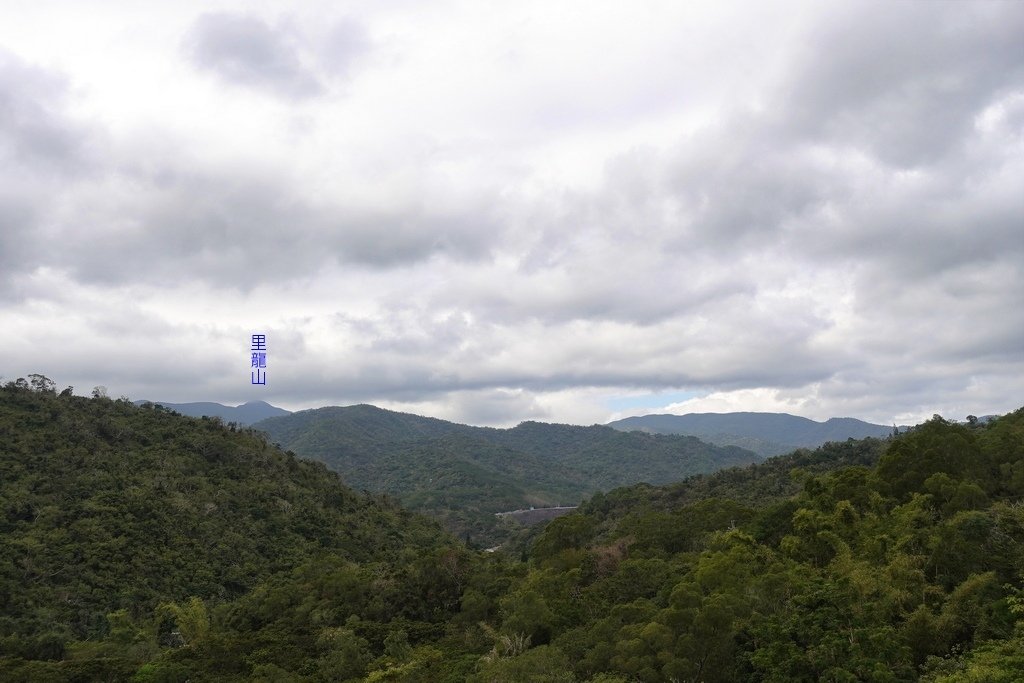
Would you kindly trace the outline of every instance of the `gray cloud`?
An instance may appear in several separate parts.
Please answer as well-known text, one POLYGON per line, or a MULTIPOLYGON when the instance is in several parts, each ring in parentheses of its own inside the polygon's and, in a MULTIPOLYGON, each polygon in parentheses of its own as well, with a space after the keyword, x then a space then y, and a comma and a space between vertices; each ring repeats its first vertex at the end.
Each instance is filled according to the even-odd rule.
MULTIPOLYGON (((474 114, 470 133, 426 121, 429 107, 410 93, 407 127, 369 151, 340 135, 337 165, 253 138, 244 156, 230 142, 211 154, 187 135, 155 151, 118 131, 84 127, 69 117, 65 81, 10 57, 0 68, 0 264, 10 300, 0 312, 30 321, 36 344, 0 334, 12 365, 78 381, 83 374, 58 351, 69 340, 28 303, 45 302, 88 342, 79 353, 112 391, 165 400, 245 400, 252 397, 234 352, 250 318, 278 340, 267 398, 295 406, 363 401, 426 410, 469 421, 503 423, 524 418, 563 420, 566 406, 606 391, 776 392, 778 399, 819 411, 885 421, 899 414, 961 409, 979 414, 1020 400, 1024 329, 1024 147, 1023 11, 1012 3, 851 5, 802 12, 800 32, 775 41, 779 71, 747 77, 751 93, 716 88, 715 115, 674 135, 616 148, 594 181, 562 182, 556 171, 563 135, 604 150, 600 127, 643 126, 645 111, 670 116, 676 98, 654 96, 676 77, 668 61, 649 79, 639 70, 611 111, 578 121, 609 98, 599 83, 575 83, 548 99, 524 77, 517 86, 544 101, 524 103, 481 93, 508 108, 494 128, 474 114), (531 119, 517 128, 516 115, 532 108, 558 123, 555 136, 531 119), (222 299, 237 303, 242 312, 224 324, 206 309, 222 299), (159 363, 182 348, 177 369, 159 363)), ((334 116, 366 133, 392 121, 376 100, 315 98, 347 77, 370 43, 360 21, 325 17, 316 38, 242 14, 207 14, 194 23, 184 45, 195 66, 239 86, 301 104, 314 136, 333 132, 334 116)), ((391 45, 401 64, 380 67, 377 77, 416 66, 417 51, 391 45)), ((678 74, 696 94, 720 72, 709 62, 708 72, 678 74)), ((478 93, 469 87, 453 108, 476 106, 478 93)), ((604 418, 592 404, 577 411, 588 422, 604 418)), ((415 77, 395 80, 412 90, 415 77)))
POLYGON ((17 272, 30 267, 40 260, 40 255, 30 248, 28 238, 38 219, 34 212, 34 207, 22 198, 0 191, 0 270, 3 274, 0 283, 0 290, 5 284, 8 288, 14 283, 2 281, 13 277, 17 272))
POLYGON ((358 21, 348 16, 332 25, 322 43, 320 50, 321 63, 324 69, 337 77, 348 77, 354 65, 371 50, 372 42, 365 28, 358 21))
POLYGON ((14 164, 41 172, 60 175, 79 169, 84 160, 82 131, 69 120, 65 113, 67 90, 66 81, 58 74, 28 64, 14 55, 0 48, 0 156, 8 166, 14 164))
POLYGON ((141 185, 135 177, 129 196, 112 193, 109 204, 98 206, 87 231, 70 231, 66 240, 53 249, 52 262, 73 272, 84 281, 114 285, 131 282, 166 282, 178 279, 199 280, 214 286, 247 289, 258 285, 306 278, 322 267, 354 264, 376 268, 396 268, 440 254, 456 260, 486 258, 490 239, 501 230, 484 207, 473 205, 454 211, 426 206, 396 206, 390 209, 371 209, 315 203, 303 197, 279 177, 258 175, 241 168, 224 176, 168 168, 141 185))
POLYGON ((860 3, 836 6, 837 11, 814 29, 791 75, 776 97, 780 125, 796 137, 854 146, 893 166, 910 167, 932 163, 954 150, 970 132, 973 117, 995 97, 1020 86, 1024 65, 1020 39, 1024 26, 1024 7, 1017 3, 860 3))
POLYGON ((91 169, 92 164, 87 142, 90 131, 67 115, 67 83, 59 74, 31 65, 0 47, 0 298, 11 296, 20 285, 19 276, 44 264, 47 258, 46 227, 52 218, 55 197, 59 196, 62 187, 91 169))
MULTIPOLYGON (((314 353, 290 360, 280 372, 277 389, 288 396, 338 396, 349 402, 390 400, 412 402, 438 400, 453 392, 471 392, 481 396, 488 390, 500 390, 496 406, 514 393, 520 402, 531 402, 546 392, 569 390, 582 386, 667 388, 682 385, 715 385, 732 389, 769 381, 782 386, 799 386, 826 379, 839 368, 851 369, 856 360, 808 346, 808 327, 820 327, 827 322, 797 313, 785 318, 754 317, 746 305, 720 311, 720 320, 708 329, 692 330, 680 321, 667 321, 647 330, 638 330, 629 325, 591 321, 478 324, 458 315, 437 318, 431 310, 391 308, 387 318, 379 320, 337 315, 329 335, 341 347, 325 356, 314 353), (716 342, 728 335, 728 345, 716 342)), ((274 330, 275 338, 286 331, 274 330)))
POLYGON ((297 46, 285 30, 272 27, 253 15, 230 13, 206 13, 197 18, 185 40, 185 48, 194 65, 214 73, 226 82, 262 90, 290 99, 302 99, 320 94, 325 88, 313 70, 303 63, 297 46))

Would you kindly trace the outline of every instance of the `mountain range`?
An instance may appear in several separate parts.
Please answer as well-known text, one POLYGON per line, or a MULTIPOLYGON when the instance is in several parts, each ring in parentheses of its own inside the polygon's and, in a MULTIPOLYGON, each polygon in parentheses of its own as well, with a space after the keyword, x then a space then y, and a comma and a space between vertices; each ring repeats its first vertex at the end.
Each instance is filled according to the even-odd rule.
POLYGON ((764 457, 787 453, 800 448, 815 448, 827 442, 872 437, 879 438, 893 434, 894 428, 870 423, 852 418, 832 418, 824 422, 817 422, 806 418, 783 413, 735 412, 731 413, 694 413, 682 415, 662 414, 631 417, 611 422, 607 425, 620 430, 662 434, 690 435, 720 446, 733 445, 748 449, 764 457))
MULTIPOLYGON (((348 683, 622 683, 640 680, 767 681, 871 680, 936 682, 1024 681, 1024 591, 1020 590, 1024 552, 1024 409, 993 420, 957 424, 938 417, 891 438, 832 441, 825 446, 659 486, 636 484, 597 495, 498 553, 475 552, 428 520, 399 508, 391 498, 354 492, 322 463, 306 461, 269 443, 266 432, 97 395, 90 399, 10 381, 0 392, 0 681, 344 681, 348 683)), ((628 444, 648 444, 633 452, 639 462, 694 438, 528 423, 511 430, 486 430, 356 406, 278 417, 296 441, 311 433, 310 446, 344 428, 365 453, 380 434, 408 439, 381 445, 379 453, 441 441, 449 452, 476 455, 485 472, 514 467, 523 453, 548 466, 552 481, 572 471, 598 447, 628 463, 628 444)), ((431 478, 458 471, 443 457, 416 475, 431 478)))
POLYGON ((241 425, 246 426, 267 418, 288 415, 290 411, 274 406, 264 401, 252 401, 236 406, 228 406, 213 402, 172 403, 163 401, 136 400, 135 405, 151 403, 190 417, 218 417, 227 422, 234 422, 241 425))
MULTIPOLYGON (((893 427, 870 423, 853 418, 831 418, 823 423, 784 413, 748 412, 724 413, 656 414, 629 417, 611 422, 606 425, 620 431, 637 431, 653 434, 693 436, 712 444, 722 446, 738 446, 765 457, 787 453, 800 448, 814 448, 830 441, 844 441, 849 438, 884 437, 893 433, 893 427)), ((268 418, 288 416, 292 412, 263 401, 251 401, 238 406, 229 406, 213 402, 176 403, 135 400, 136 405, 151 402, 191 417, 216 416, 225 421, 247 426, 268 418)), ((417 435, 450 433, 451 429, 437 424, 453 425, 448 422, 401 413, 392 414, 406 416, 400 420, 390 420, 388 428, 417 435)), ((984 421, 993 416, 978 418, 984 421)), ((471 430, 477 428, 459 425, 471 430)), ((395 435, 389 432, 387 440, 395 435)), ((523 425, 542 424, 527 422, 523 425)))
POLYGON ((364 405, 307 410, 258 422, 252 428, 265 432, 271 440, 303 457, 324 462, 354 488, 394 495, 410 508, 438 517, 454 532, 491 544, 500 538, 494 513, 526 507, 577 503, 587 494, 635 483, 659 484, 731 466, 760 461, 754 453, 734 446, 716 446, 688 436, 625 432, 598 425, 588 427, 527 422, 510 429, 476 427, 364 405))
POLYGON ((490 546, 508 539, 515 525, 495 517, 494 513, 523 508, 576 503, 593 493, 636 484, 660 485, 693 475, 756 462, 767 457, 854 438, 889 436, 893 429, 850 418, 834 418, 822 423, 787 414, 755 413, 656 415, 628 418, 605 425, 581 426, 526 422, 510 429, 477 427, 364 405, 320 408, 292 413, 259 400, 234 407, 211 402, 158 404, 190 417, 214 416, 265 432, 271 440, 300 456, 325 463, 354 488, 396 496, 406 507, 431 515, 456 534, 490 546))

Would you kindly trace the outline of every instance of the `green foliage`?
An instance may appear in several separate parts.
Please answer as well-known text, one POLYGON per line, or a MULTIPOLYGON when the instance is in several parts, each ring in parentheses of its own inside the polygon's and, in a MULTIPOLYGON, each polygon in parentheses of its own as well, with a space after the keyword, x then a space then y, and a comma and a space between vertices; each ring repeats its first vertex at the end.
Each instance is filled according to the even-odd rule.
POLYGON ((662 487, 636 486, 603 494, 537 532, 527 560, 471 551, 427 522, 383 500, 354 493, 321 465, 297 459, 265 443, 258 434, 101 397, 91 400, 59 395, 41 380, 0 390, 0 681, 313 681, 451 683, 466 681, 632 682, 707 681, 1018 681, 1024 679, 1024 489, 1015 474, 1024 471, 1024 409, 985 424, 962 426, 936 420, 890 441, 849 442, 662 487))
POLYGON ((321 630, 315 642, 322 653, 316 661, 316 678, 327 681, 339 679, 343 680, 362 677, 370 660, 368 641, 360 637, 352 630, 344 628, 329 628, 321 630))
POLYGON ((579 502, 586 494, 635 482, 666 483, 697 472, 709 472, 724 466, 757 461, 753 454, 738 448, 713 446, 691 437, 626 433, 602 426, 583 427, 526 422, 513 429, 478 428, 361 405, 343 408, 325 408, 264 420, 254 426, 302 456, 324 462, 354 487, 397 496, 405 506, 436 518, 455 534, 485 548, 509 540, 512 530, 493 517, 495 512, 579 502))
POLYGON ((753 465, 721 469, 712 473, 692 476, 679 482, 658 487, 642 484, 624 487, 590 499, 581 506, 581 511, 592 515, 601 520, 620 517, 626 513, 645 509, 656 510, 669 510, 710 498, 730 500, 748 507, 764 507, 769 504, 783 502, 800 492, 804 480, 811 476, 855 466, 874 466, 887 443, 876 439, 865 439, 860 441, 832 442, 812 451, 798 450, 788 455, 775 457, 753 465))
POLYGON ((478 672, 466 679, 468 683, 520 683, 527 681, 534 683, 575 683, 576 679, 572 672, 568 660, 561 651, 553 647, 544 645, 526 651, 513 657, 503 657, 483 661, 478 672))
POLYGON ((572 514, 553 520, 547 524, 543 532, 533 545, 533 557, 542 560, 553 557, 562 551, 582 548, 591 540, 594 526, 592 519, 578 514, 572 514))
POLYGON ((207 638, 210 626, 208 613, 202 600, 196 597, 191 597, 183 606, 175 603, 162 603, 157 607, 156 614, 159 621, 167 617, 173 621, 184 645, 199 645, 207 638))
POLYGON ((1014 683, 1024 679, 1024 590, 1006 586, 1010 593, 1006 600, 1007 605, 1016 622, 1012 635, 1004 639, 992 640, 984 643, 968 653, 944 659, 935 656, 929 657, 921 680, 930 683, 1014 683))
POLYGON ((269 577, 322 552, 365 562, 421 548, 455 545, 430 524, 384 501, 354 493, 320 464, 300 461, 270 446, 257 433, 227 430, 215 421, 185 418, 163 411, 136 407, 127 401, 59 396, 51 391, 9 385, 0 392, 0 559, 0 656, 43 660, 74 656, 113 656, 128 651, 132 657, 145 657, 156 645, 201 644, 209 628, 204 601, 217 604, 246 594, 269 577), (88 639, 118 644, 123 652, 92 646, 67 645, 88 639))

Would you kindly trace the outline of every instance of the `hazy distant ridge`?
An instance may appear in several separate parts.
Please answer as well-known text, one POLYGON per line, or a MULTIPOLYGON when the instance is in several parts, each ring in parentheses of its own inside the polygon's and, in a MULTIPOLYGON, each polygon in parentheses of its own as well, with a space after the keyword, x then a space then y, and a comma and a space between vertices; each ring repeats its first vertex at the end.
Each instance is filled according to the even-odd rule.
POLYGON ((798 448, 814 448, 830 441, 844 441, 850 438, 883 437, 892 433, 892 427, 865 422, 854 418, 832 418, 822 423, 806 418, 782 413, 736 412, 732 413, 694 413, 682 415, 661 414, 631 417, 611 422, 608 426, 625 431, 641 431, 649 433, 691 435, 717 445, 734 445, 749 449, 763 456, 783 454, 798 448))
POLYGON ((216 416, 227 422, 234 422, 244 425, 250 425, 267 418, 289 415, 290 411, 277 407, 263 401, 254 401, 245 403, 238 406, 228 406, 213 402, 172 403, 161 401, 151 401, 140 400, 134 402, 138 405, 149 402, 160 405, 166 408, 190 417, 216 416))

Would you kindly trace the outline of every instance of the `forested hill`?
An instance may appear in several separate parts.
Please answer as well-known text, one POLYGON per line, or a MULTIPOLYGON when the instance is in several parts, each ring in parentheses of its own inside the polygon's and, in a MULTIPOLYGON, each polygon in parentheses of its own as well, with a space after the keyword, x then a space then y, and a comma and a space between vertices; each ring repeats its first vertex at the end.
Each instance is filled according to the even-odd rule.
POLYGON ((736 447, 716 447, 692 437, 621 432, 604 426, 585 427, 528 422, 511 429, 480 428, 363 405, 309 410, 261 421, 253 427, 266 432, 271 440, 303 456, 321 461, 337 471, 353 487, 394 494, 409 506, 442 519, 453 532, 491 546, 501 538, 493 513, 525 507, 575 503, 590 493, 639 482, 666 483, 694 474, 757 461, 756 455, 736 447))
POLYGON ((36 390, 12 383, 0 388, 0 681, 96 681, 261 681, 369 683, 668 683, 672 681, 925 681, 929 683, 1018 682, 1024 673, 1024 408, 985 424, 959 425, 936 419, 888 441, 849 442, 662 487, 638 486, 593 498, 578 512, 550 522, 522 560, 499 553, 470 552, 423 519, 347 489, 322 465, 295 459, 250 432, 118 401, 58 396, 41 381, 36 390))
POLYGON ((660 414, 629 417, 609 423, 612 428, 628 431, 637 430, 649 433, 691 435, 714 444, 740 446, 765 457, 787 453, 799 448, 814 448, 828 442, 871 437, 882 438, 890 434, 894 428, 866 422, 852 418, 834 418, 821 422, 783 413, 735 412, 731 413, 694 413, 682 415, 660 414))
POLYGON ((799 449, 789 454, 772 457, 760 463, 723 469, 710 474, 695 475, 681 481, 659 486, 641 484, 620 488, 610 492, 593 496, 580 508, 580 512, 597 513, 604 519, 615 518, 627 513, 635 514, 642 510, 669 510, 709 499, 727 500, 749 507, 762 507, 791 498, 800 492, 807 477, 855 466, 874 467, 889 444, 889 440, 868 438, 841 442, 830 442, 815 449, 799 449))
POLYGON ((456 543, 434 523, 402 510, 393 503, 352 491, 320 463, 301 460, 272 446, 258 433, 225 428, 217 419, 188 418, 156 408, 140 408, 124 400, 92 399, 17 388, 9 384, 0 394, 0 656, 59 658, 76 642, 90 641, 111 633, 111 617, 141 623, 152 618, 159 604, 192 598, 223 603, 243 595, 273 575, 322 555, 349 562, 382 562, 409 552, 429 552, 456 543))
POLYGON ((579 575, 581 609, 565 622, 554 616, 529 635, 545 638, 572 661, 578 677, 610 669, 640 681, 851 681, 1014 682, 1024 680, 1024 413, 1024 408, 987 424, 958 425, 936 418, 887 442, 850 441, 664 487, 633 487, 592 498, 579 512, 550 522, 532 550, 534 566, 520 599, 532 594, 555 616, 574 608, 558 587, 579 575))

